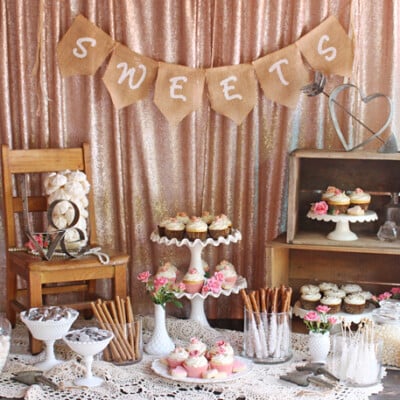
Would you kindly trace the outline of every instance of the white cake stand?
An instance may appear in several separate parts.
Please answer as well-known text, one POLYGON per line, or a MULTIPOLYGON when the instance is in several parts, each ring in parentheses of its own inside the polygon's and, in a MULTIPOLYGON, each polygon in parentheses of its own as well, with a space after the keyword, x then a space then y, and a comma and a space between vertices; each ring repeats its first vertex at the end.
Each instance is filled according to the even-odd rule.
POLYGON ((350 229, 349 223, 354 223, 371 222, 379 219, 375 211, 367 210, 364 215, 356 216, 345 214, 332 215, 328 214, 319 215, 312 212, 308 212, 307 217, 314 220, 328 222, 335 222, 336 226, 334 230, 327 235, 327 238, 331 240, 342 241, 353 241, 358 239, 358 236, 353 232, 350 229))
MULTIPOLYGON (((169 239, 165 236, 160 237, 157 232, 152 232, 150 239, 154 242, 167 245, 167 246, 174 245, 178 247, 187 246, 191 255, 189 269, 193 268, 200 272, 203 276, 205 274, 202 257, 201 255, 203 248, 209 245, 216 246, 223 244, 227 245, 231 243, 236 243, 242 239, 241 233, 234 228, 231 233, 226 237, 219 237, 218 239, 208 238, 204 241, 197 239, 193 241, 186 238, 182 240, 173 239, 169 239)), ((204 326, 209 326, 204 310, 204 300, 209 296, 217 298, 221 295, 229 296, 233 293, 237 294, 240 289, 248 287, 246 279, 242 277, 239 277, 234 287, 228 290, 222 290, 218 293, 208 293, 204 294, 198 293, 193 294, 185 293, 178 293, 174 295, 178 298, 187 297, 191 302, 191 313, 189 318, 198 322, 204 326)))

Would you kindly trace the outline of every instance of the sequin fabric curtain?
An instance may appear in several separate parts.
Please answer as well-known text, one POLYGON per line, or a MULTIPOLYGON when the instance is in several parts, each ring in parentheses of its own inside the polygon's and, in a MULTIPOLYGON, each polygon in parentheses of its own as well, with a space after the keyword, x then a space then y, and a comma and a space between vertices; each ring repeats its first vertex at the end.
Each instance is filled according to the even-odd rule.
MULTIPOLYGON (((342 149, 331 124, 326 98, 322 95, 312 98, 302 95, 295 109, 289 109, 266 99, 259 87, 257 104, 240 127, 211 110, 205 94, 201 108, 187 117, 176 127, 170 126, 153 102, 153 91, 143 100, 117 112, 102 81, 107 59, 94 76, 61 77, 56 60, 56 46, 77 15, 82 14, 112 37, 132 50, 155 60, 198 68, 205 68, 247 63, 291 44, 318 25, 328 16, 335 15, 354 41, 355 59, 351 81, 369 93, 380 92, 392 97, 394 104, 393 131, 400 124, 398 92, 400 79, 395 69, 400 57, 398 25, 400 14, 398 1, 301 0, 4 0, 0 2, 0 105, 0 140, 13 148, 72 147, 86 141, 90 143, 92 152, 98 235, 100 242, 113 245, 130 253, 130 289, 136 312, 150 312, 151 305, 135 275, 144 270, 155 270, 161 262, 173 261, 184 274, 189 264, 189 249, 155 244, 150 241, 151 233, 162 218, 184 210, 190 215, 200 215, 203 210, 227 214, 242 233, 243 239, 235 245, 205 248, 202 256, 212 268, 225 257, 233 262, 239 274, 245 276, 250 288, 257 288, 266 283, 269 260, 265 260, 265 242, 285 231, 288 167, 288 153, 297 148, 342 149)), ((205 302, 208 318, 235 318, 243 315, 239 295, 205 302)), ((1 286, 5 288, 4 230, 1 228, 1 286)), ((345 79, 331 75, 326 88, 327 93, 345 79)), ((188 316, 189 307, 186 303, 182 311, 169 310, 177 316, 188 316)), ((377 111, 368 114, 371 119, 378 118, 377 111)))

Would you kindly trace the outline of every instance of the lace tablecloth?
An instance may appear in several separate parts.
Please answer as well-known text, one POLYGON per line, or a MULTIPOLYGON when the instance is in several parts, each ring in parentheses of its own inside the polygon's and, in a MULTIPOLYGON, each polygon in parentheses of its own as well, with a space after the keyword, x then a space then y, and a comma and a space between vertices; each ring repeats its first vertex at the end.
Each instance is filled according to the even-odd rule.
MULTIPOLYGON (((307 335, 292 334, 293 359, 285 363, 274 365, 254 364, 249 372, 238 379, 220 383, 204 384, 175 382, 156 375, 151 368, 151 362, 158 357, 145 355, 140 363, 122 367, 96 359, 93 364, 93 374, 105 378, 105 384, 96 388, 75 388, 72 381, 78 376, 84 375, 84 367, 80 358, 61 341, 55 342, 56 357, 67 360, 44 374, 65 389, 57 391, 43 385, 26 386, 11 379, 13 372, 31 369, 35 369, 33 364, 44 358, 44 353, 34 356, 27 354, 28 342, 27 330, 23 324, 18 324, 13 331, 13 341, 10 356, 0 376, 0 397, 21 398, 36 400, 70 400, 128 399, 133 400, 146 399, 219 400, 260 400, 277 399, 342 400, 367 400, 369 395, 377 393, 383 389, 381 384, 366 388, 350 388, 338 383, 335 389, 327 389, 311 384, 305 388, 280 380, 279 376, 294 370, 296 366, 307 362, 307 335)), ((190 338, 196 336, 209 345, 222 337, 230 341, 239 355, 242 348, 242 332, 215 329, 203 326, 191 320, 168 319, 167 325, 170 335, 177 344, 186 344, 190 338)), ((144 342, 150 338, 153 321, 152 317, 144 317, 144 342)), ((94 323, 79 319, 76 324, 86 326, 94 323)))

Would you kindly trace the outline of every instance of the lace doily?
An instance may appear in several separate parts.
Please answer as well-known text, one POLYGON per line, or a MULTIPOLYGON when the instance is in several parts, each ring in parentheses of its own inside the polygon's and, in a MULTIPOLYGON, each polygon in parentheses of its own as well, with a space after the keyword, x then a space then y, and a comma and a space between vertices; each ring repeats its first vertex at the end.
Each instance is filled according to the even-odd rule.
MULTIPOLYGON (((133 400, 174 398, 184 400, 190 399, 199 400, 236 400, 240 399, 253 400, 281 400, 283 396, 287 399, 306 399, 315 400, 323 398, 327 400, 367 400, 370 395, 383 389, 381 384, 366 388, 350 388, 340 384, 333 389, 326 389, 313 385, 303 388, 279 379, 279 376, 295 369, 296 365, 304 364, 308 358, 307 349, 307 335, 292 334, 293 359, 286 363, 274 365, 255 364, 249 373, 234 381, 209 384, 191 384, 171 381, 155 374, 151 369, 151 363, 156 357, 144 354, 142 361, 136 364, 125 366, 116 366, 111 363, 96 359, 93 364, 93 374, 104 378, 106 383, 96 388, 76 388, 72 383, 75 378, 84 375, 85 368, 80 357, 74 353, 61 341, 56 342, 55 349, 57 358, 67 360, 44 374, 65 389, 56 391, 44 385, 33 385, 28 387, 11 379, 13 373, 24 370, 35 370, 34 364, 45 357, 43 353, 36 356, 27 354, 28 342, 27 330, 23 324, 18 324, 13 331, 11 353, 0 377, 0 396, 23 398, 30 400, 75 400, 126 399, 133 400)), ((216 329, 205 327, 195 321, 174 319, 167 319, 167 327, 170 335, 177 344, 186 344, 194 335, 209 345, 222 338, 228 339, 239 355, 242 350, 242 332, 216 329)), ((143 338, 145 343, 150 337, 154 322, 152 317, 143 317, 143 338)), ((95 321, 78 320, 74 326, 94 325, 95 321)))

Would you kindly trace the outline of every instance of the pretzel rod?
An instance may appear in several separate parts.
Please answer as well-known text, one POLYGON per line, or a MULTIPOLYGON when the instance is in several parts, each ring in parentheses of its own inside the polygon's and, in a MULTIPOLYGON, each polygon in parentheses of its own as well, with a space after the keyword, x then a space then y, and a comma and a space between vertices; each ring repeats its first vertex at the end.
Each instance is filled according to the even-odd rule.
POLYGON ((251 302, 245 290, 246 289, 242 289, 241 288, 240 293, 244 302, 245 308, 247 309, 249 316, 250 319, 252 319, 253 315, 253 311, 252 307, 251 302))
POLYGON ((257 324, 258 326, 260 323, 260 318, 259 309, 256 297, 256 291, 252 291, 250 294, 250 298, 257 324))
POLYGON ((134 322, 133 313, 128 312, 129 308, 131 307, 129 298, 127 298, 126 303, 126 316, 128 331, 128 340, 135 359, 139 355, 136 353, 135 344, 135 334, 136 330, 134 325, 133 322, 134 322))
POLYGON ((122 319, 121 323, 124 325, 125 325, 127 321, 126 314, 125 304, 125 300, 121 299, 120 301, 121 307, 121 313, 122 319))
POLYGON ((273 293, 272 306, 272 310, 270 310, 274 313, 277 313, 278 311, 278 294, 279 289, 275 287, 273 290, 272 295, 273 293))
POLYGON ((139 321, 137 319, 135 322, 132 308, 132 304, 129 295, 126 300, 127 309, 127 313, 129 320, 133 321, 133 330, 134 348, 137 359, 138 358, 140 357, 140 350, 141 326, 139 321))
POLYGON ((270 289, 268 288, 263 289, 265 290, 265 296, 266 308, 266 312, 269 313, 270 311, 270 300, 269 302, 270 296, 270 289))
POLYGON ((118 319, 119 323, 123 323, 122 309, 120 297, 118 296, 116 296, 115 300, 117 308, 118 314, 118 319))
MULTIPOLYGON (((99 324, 102 329, 106 329, 106 328, 102 319, 98 311, 95 303, 93 302, 91 302, 91 307, 94 314, 99 324)), ((114 343, 111 341, 109 345, 110 346, 110 350, 114 359, 117 361, 121 361, 121 357, 114 343)))
POLYGON ((261 288, 260 291, 260 296, 261 310, 264 314, 266 311, 266 290, 263 288, 261 288))

